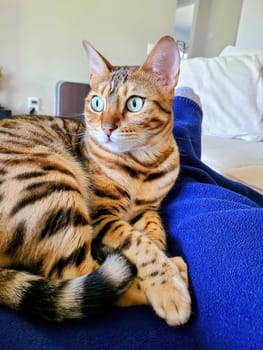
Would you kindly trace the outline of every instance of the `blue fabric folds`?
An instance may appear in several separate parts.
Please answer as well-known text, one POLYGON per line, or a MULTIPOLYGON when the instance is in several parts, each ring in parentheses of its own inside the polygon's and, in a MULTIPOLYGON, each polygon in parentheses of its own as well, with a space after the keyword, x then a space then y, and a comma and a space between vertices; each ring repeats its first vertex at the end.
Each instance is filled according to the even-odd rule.
POLYGON ((91 316, 84 320, 65 322, 61 324, 54 324, 28 319, 17 313, 4 309, 0 309, 0 349, 89 349, 94 350, 113 349, 163 349, 170 350, 204 349, 220 350, 229 349, 238 350, 259 349, 263 347, 263 197, 245 186, 228 180, 213 171, 200 161, 201 149, 201 128, 202 112, 198 104, 188 97, 176 96, 173 106, 175 118, 174 131, 181 154, 181 171, 178 181, 165 200, 161 209, 162 217, 168 233, 169 251, 170 255, 183 255, 189 266, 190 285, 193 301, 192 315, 188 324, 175 328, 169 327, 148 307, 115 308, 110 312, 103 315, 91 316))

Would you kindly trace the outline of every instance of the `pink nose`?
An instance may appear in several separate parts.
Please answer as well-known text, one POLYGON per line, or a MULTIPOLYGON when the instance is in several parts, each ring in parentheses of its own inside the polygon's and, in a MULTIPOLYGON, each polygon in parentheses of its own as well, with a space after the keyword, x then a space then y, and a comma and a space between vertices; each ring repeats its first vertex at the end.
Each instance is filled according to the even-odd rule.
POLYGON ((111 123, 103 123, 102 126, 101 126, 104 132, 108 137, 111 136, 112 132, 117 128, 117 126, 111 123))

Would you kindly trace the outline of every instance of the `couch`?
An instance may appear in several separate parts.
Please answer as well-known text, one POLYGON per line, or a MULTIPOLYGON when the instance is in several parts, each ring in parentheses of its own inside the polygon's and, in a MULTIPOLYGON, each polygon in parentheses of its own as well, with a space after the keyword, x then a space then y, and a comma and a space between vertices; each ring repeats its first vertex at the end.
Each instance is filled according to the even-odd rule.
POLYGON ((202 134, 202 160, 215 170, 234 180, 242 182, 263 194, 263 49, 253 50, 246 50, 231 46, 227 46, 222 51, 219 56, 211 58, 195 58, 182 61, 179 85, 184 86, 191 86, 200 97, 204 116, 202 134))

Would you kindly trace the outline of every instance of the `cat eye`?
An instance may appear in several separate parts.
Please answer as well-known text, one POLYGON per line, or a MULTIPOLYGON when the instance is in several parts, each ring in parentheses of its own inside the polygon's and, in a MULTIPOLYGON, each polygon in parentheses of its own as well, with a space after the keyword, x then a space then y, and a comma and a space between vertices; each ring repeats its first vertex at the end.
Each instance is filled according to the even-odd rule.
POLYGON ((136 96, 134 96, 128 99, 126 106, 128 110, 129 111, 135 113, 133 112, 137 112, 141 110, 144 104, 144 99, 142 97, 136 96))
POLYGON ((96 112, 100 112, 103 111, 104 107, 104 103, 101 97, 100 97, 96 95, 97 96, 93 96, 91 100, 90 105, 91 109, 96 112))

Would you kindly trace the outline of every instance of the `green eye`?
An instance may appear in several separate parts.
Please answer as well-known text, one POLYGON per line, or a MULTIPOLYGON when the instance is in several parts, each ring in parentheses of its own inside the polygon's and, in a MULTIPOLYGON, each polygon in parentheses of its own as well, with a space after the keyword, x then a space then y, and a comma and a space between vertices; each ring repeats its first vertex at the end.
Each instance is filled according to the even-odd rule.
POLYGON ((97 96, 93 96, 91 100, 90 106, 92 110, 96 112, 100 112, 103 111, 104 107, 104 103, 101 97, 97 96))
POLYGON ((127 102, 127 109, 131 112, 137 112, 141 110, 144 104, 144 99, 142 97, 136 96, 134 96, 130 98, 129 99, 127 102))

